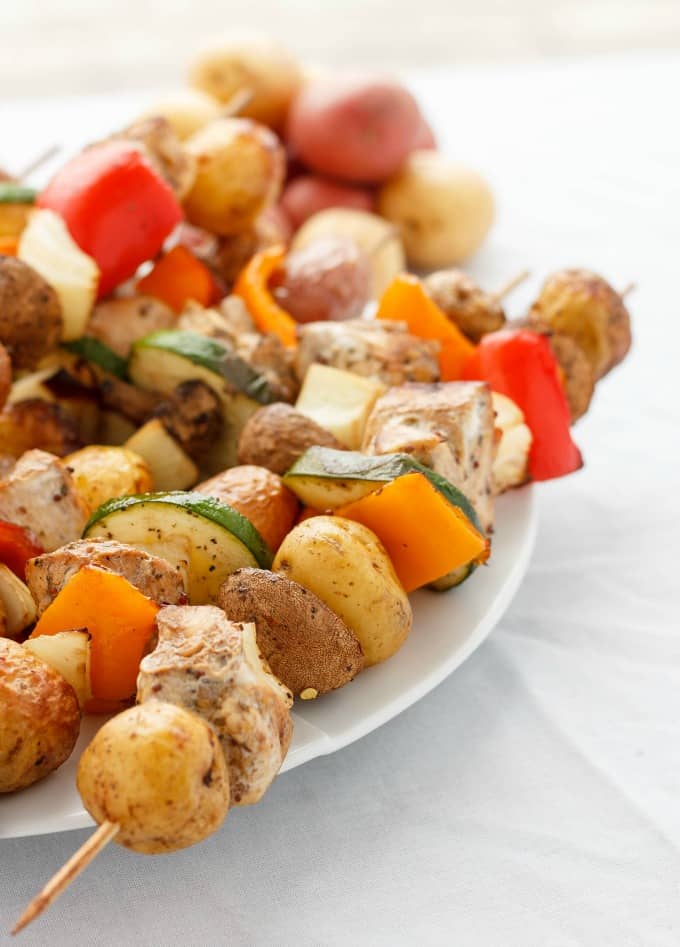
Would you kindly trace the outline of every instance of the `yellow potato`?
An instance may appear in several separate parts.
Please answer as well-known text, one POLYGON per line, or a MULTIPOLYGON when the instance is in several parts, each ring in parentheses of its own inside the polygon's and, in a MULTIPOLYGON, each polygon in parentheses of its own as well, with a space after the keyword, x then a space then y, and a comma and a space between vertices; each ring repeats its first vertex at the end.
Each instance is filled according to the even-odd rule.
POLYGON ((85 807, 97 822, 109 820, 120 826, 116 842, 137 852, 153 854, 178 850, 203 840, 218 828, 227 814, 229 803, 229 779, 225 758, 215 731, 202 718, 178 706, 154 699, 118 714, 101 727, 81 757, 78 768, 77 785, 85 807))
POLYGON ((381 188, 378 198, 378 209, 381 215, 399 228, 410 264, 418 268, 431 269, 449 266, 465 260, 476 251, 486 236, 494 219, 494 199, 489 187, 480 175, 434 151, 413 151, 402 169, 381 188))
POLYGON ((191 66, 189 78, 191 85, 214 97, 222 103, 227 104, 237 92, 248 91, 252 96, 239 113, 278 129, 284 124, 289 105, 301 82, 301 71, 296 61, 284 47, 268 38, 249 35, 233 35, 227 38, 218 38, 196 56, 191 66))
POLYGON ((223 235, 238 234, 249 228, 260 214, 275 201, 282 187, 285 167, 285 156, 278 138, 267 128, 247 119, 224 118, 210 123, 191 136, 185 143, 187 152, 197 160, 197 172, 193 186, 184 201, 184 207, 190 222, 209 231, 223 235))
POLYGON ((331 208, 316 213, 309 217, 295 235, 291 245, 292 250, 301 249, 321 237, 330 236, 343 236, 351 238, 368 257, 371 274, 371 290, 373 298, 378 298, 397 275, 406 268, 406 259, 402 242, 396 229, 377 215, 364 211, 345 208, 331 208))
POLYGON ((393 566, 383 546, 373 532, 361 524, 338 517, 316 516, 303 521, 290 532, 280 547, 273 564, 273 570, 298 583, 312 592, 340 617, 359 640, 364 653, 366 667, 382 662, 395 653, 405 641, 412 625, 412 612, 409 600, 394 571, 393 566))
POLYGON ((172 94, 152 104, 139 117, 140 119, 161 116, 167 120, 180 140, 185 140, 205 125, 221 117, 223 108, 220 102, 212 96, 195 89, 185 89, 172 94))
POLYGON ((135 452, 123 447, 96 445, 90 445, 70 454, 63 460, 70 469, 78 491, 91 509, 95 509, 108 500, 119 496, 149 492, 154 486, 150 470, 146 462, 135 452))

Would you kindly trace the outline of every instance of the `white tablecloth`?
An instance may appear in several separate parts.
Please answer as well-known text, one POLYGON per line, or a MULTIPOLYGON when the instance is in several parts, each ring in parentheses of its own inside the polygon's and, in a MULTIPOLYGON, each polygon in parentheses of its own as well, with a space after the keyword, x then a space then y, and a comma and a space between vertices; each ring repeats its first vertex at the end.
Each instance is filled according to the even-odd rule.
MULTIPOLYGON (((162 945, 463 945, 467 947, 675 947, 680 941, 680 626, 678 595, 680 302, 680 137, 677 118, 680 59, 653 62, 641 58, 496 71, 477 70, 420 77, 416 82, 450 151, 489 173, 499 196, 499 225, 472 269, 491 287, 528 265, 535 280, 510 301, 518 314, 546 272, 567 265, 589 265, 621 287, 634 279, 635 350, 628 362, 600 385, 590 415, 576 429, 587 467, 571 479, 540 486, 541 522, 535 554, 522 590, 492 636, 454 676, 409 711, 350 748, 281 776, 261 806, 233 813, 220 834, 193 850, 151 860, 112 846, 45 917, 21 937, 25 944, 162 945)), ((88 834, 76 833, 0 842, 0 925, 5 930, 29 897, 88 834)))

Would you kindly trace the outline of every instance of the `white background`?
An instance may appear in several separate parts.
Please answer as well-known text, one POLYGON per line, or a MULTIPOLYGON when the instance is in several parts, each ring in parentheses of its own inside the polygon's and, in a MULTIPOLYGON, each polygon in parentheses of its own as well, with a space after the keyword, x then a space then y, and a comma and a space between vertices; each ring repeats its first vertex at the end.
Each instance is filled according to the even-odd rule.
MULTIPOLYGON (((449 151, 487 172, 499 197, 499 219, 491 240, 471 268, 491 288, 527 265, 534 281, 511 299, 518 314, 547 272, 565 265, 589 264, 619 286, 639 283, 631 302, 636 340, 632 357, 600 386, 590 414, 575 430, 587 467, 574 477, 541 487, 541 520, 536 551, 526 581, 495 633, 452 678, 411 710, 354 746, 281 777, 260 806, 231 814, 222 832, 196 849, 149 860, 113 846, 21 940, 28 945, 345 945, 457 945, 468 947, 676 947, 680 940, 680 632, 678 566, 679 361, 680 141, 677 118, 680 58, 668 55, 534 66, 441 70, 415 82, 449 151)), ((0 921, 6 930, 28 898, 87 835, 78 833, 0 842, 0 921)), ((3 148, 11 140, 20 159, 30 144, 12 132, 12 108, 0 115, 3 148)), ((81 112, 79 127, 87 123, 99 104, 81 112)))

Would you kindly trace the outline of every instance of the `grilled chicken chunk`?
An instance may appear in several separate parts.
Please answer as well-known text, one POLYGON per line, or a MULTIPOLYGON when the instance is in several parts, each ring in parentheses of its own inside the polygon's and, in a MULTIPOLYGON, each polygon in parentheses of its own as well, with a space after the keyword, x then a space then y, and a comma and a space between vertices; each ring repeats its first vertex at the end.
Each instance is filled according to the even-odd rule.
POLYGON ((89 509, 77 491, 69 471, 56 456, 41 450, 30 450, 19 459, 4 481, 0 482, 0 518, 24 527, 33 533, 46 552, 52 551, 63 545, 79 538, 89 515, 89 509))
POLYGON ((369 417, 365 430, 362 451, 369 454, 408 453, 440 474, 465 494, 474 507, 486 532, 493 526, 493 494, 492 471, 494 455, 494 413, 489 387, 483 382, 449 382, 429 385, 409 384, 391 390, 377 400, 369 417))
POLYGON ((255 803, 260 799, 278 772, 286 754, 292 733, 290 710, 293 697, 270 671, 260 656, 257 648, 254 624, 238 624, 228 621, 222 609, 212 606, 164 607, 157 616, 158 646, 142 660, 137 683, 138 702, 153 698, 179 705, 200 715, 214 727, 220 739, 229 768, 232 804, 243 805, 255 803))
POLYGON ((163 303, 149 296, 136 296, 128 298, 116 298, 103 301, 96 305, 89 320, 85 334, 98 339, 123 358, 129 355, 134 342, 157 330, 174 327, 176 320, 176 314, 163 303))
POLYGON ((409 334, 404 324, 357 319, 338 322, 319 322, 309 323, 299 328, 300 343, 297 352, 295 369, 299 380, 303 380, 311 364, 317 362, 364 376, 395 386, 410 382, 433 382, 439 379, 438 342, 420 339, 409 334))
POLYGON ((172 565, 166 560, 136 548, 114 541, 100 541, 80 540, 62 547, 53 552, 36 557, 28 562, 26 573, 27 583, 41 614, 72 576, 84 566, 92 565, 121 575, 144 594, 159 604, 181 604, 187 601, 186 592, 186 579, 181 569, 172 565))

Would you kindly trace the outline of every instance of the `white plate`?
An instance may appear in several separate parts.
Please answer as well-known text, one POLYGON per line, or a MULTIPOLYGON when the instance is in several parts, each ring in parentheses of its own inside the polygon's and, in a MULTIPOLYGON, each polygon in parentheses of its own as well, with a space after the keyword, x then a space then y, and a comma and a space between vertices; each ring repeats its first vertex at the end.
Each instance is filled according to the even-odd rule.
MULTIPOLYGON (((462 663, 486 638, 507 608, 526 570, 535 539, 536 509, 532 488, 528 487, 499 498, 490 566, 478 570, 463 587, 448 593, 420 592, 413 595, 414 627, 402 650, 385 664, 367 670, 345 688, 316 701, 296 703, 294 738, 282 771, 291 769, 321 755, 332 753, 376 729, 424 696, 462 663)), ((62 831, 92 825, 92 821, 84 810, 75 787, 76 763, 101 718, 89 718, 84 724, 78 746, 69 761, 54 774, 33 787, 0 800, 0 839, 62 831)))

